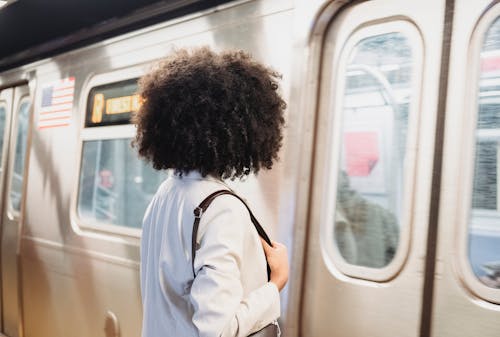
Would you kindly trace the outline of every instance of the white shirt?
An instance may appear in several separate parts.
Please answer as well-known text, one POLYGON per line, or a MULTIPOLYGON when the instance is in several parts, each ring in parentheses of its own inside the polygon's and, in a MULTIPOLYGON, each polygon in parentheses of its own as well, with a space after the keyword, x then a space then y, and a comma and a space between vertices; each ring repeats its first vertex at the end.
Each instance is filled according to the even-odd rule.
POLYGON ((266 259, 260 240, 246 208, 237 198, 227 195, 217 197, 201 217, 197 239, 200 245, 194 263, 196 275, 194 280, 191 261, 191 240, 194 217, 193 211, 203 199, 217 190, 228 189, 221 181, 213 178, 203 178, 196 171, 182 177, 172 175, 159 187, 144 216, 141 246, 141 288, 143 307, 143 318, 142 337, 192 336, 211 337, 247 336, 276 320, 280 313, 279 289, 272 283, 267 281, 266 259))

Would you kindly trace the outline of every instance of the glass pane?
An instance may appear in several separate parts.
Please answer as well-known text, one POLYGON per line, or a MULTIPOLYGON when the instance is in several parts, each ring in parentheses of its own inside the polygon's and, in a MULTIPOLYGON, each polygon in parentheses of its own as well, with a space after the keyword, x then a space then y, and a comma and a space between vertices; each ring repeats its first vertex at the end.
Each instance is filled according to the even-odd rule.
POLYGON ((25 162, 27 146, 27 140, 29 124, 29 115, 30 101, 23 101, 20 105, 17 115, 17 131, 14 163, 12 175, 10 195, 11 204, 14 210, 20 211, 20 206, 22 194, 23 174, 25 162))
POLYGON ((341 147, 334 228, 334 240, 341 255, 346 262, 355 265, 376 268, 384 267, 392 261, 398 247, 403 199, 405 195, 404 178, 404 167, 407 138, 409 105, 411 101, 412 71, 413 64, 412 51, 408 40, 402 33, 388 33, 367 38, 360 41, 351 52, 346 72, 343 112, 341 147))
POLYGON ((468 245, 469 262, 475 275, 486 285, 495 288, 500 288, 500 201, 498 197, 499 185, 498 177, 500 140, 500 20, 497 19, 487 31, 480 55, 481 67, 478 96, 479 103, 478 108, 472 199, 471 206, 472 210, 469 222, 468 245))
POLYGON ((106 140, 84 141, 83 146, 82 162, 80 174, 78 205, 78 212, 81 219, 86 223, 102 223, 129 227, 140 228, 145 210, 161 182, 166 178, 166 173, 157 171, 139 159, 130 145, 131 139, 114 139, 106 140))

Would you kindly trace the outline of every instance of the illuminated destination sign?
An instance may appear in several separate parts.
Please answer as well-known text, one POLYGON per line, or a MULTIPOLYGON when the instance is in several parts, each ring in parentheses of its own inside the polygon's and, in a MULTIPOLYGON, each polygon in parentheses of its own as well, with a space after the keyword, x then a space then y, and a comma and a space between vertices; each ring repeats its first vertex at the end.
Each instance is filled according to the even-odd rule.
POLYGON ((128 80, 100 86, 91 89, 88 100, 85 125, 87 127, 125 124, 129 124, 132 113, 138 111, 141 104, 141 97, 136 93, 137 89, 137 79, 128 80))
POLYGON ((106 100, 106 105, 105 114, 118 114, 138 111, 140 104, 140 99, 139 95, 135 94, 136 95, 111 98, 106 100))

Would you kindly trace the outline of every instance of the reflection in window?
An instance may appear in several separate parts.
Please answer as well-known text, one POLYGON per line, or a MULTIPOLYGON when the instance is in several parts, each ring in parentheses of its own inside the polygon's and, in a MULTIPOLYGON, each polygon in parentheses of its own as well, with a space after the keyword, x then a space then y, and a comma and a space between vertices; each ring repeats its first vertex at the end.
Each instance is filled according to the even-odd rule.
POLYGON ((23 179, 23 174, 26 156, 29 121, 29 114, 30 102, 25 99, 20 105, 17 115, 17 119, 16 144, 14 162, 13 170, 12 174, 10 196, 11 204, 14 210, 19 211, 21 202, 23 179))
POLYGON ((404 186, 404 165, 407 138, 409 105, 411 96, 413 63, 411 46, 406 37, 400 33, 388 33, 367 38, 359 42, 351 52, 346 70, 345 89, 343 101, 343 112, 340 166, 338 177, 335 218, 334 238, 339 252, 346 262, 355 265, 376 268, 384 267, 391 262, 398 248, 404 186))
POLYGON ((130 139, 114 139, 110 140, 83 141, 82 163, 80 177, 78 204, 78 212, 81 219, 86 223, 103 223, 129 227, 140 228, 142 223, 142 218, 147 207, 161 181, 165 178, 166 174, 154 170, 144 162, 138 159, 136 154, 130 146, 130 139))
POLYGON ((500 288, 500 208, 498 171, 499 167, 500 130, 500 20, 497 19, 487 31, 480 55, 481 61, 481 67, 478 96, 479 100, 475 148, 474 175, 471 207, 472 207, 471 217, 469 222, 468 251, 469 261, 475 275, 485 284, 494 288, 500 288))

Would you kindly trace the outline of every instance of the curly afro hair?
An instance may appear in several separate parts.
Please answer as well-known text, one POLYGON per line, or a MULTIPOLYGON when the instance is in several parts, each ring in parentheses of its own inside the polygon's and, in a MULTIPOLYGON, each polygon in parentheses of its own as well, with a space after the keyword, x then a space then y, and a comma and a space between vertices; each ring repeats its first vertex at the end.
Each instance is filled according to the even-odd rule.
POLYGON ((217 54, 206 47, 190 50, 183 49, 175 52, 164 60, 151 72, 139 79, 139 93, 143 100, 143 104, 133 120, 137 127, 137 134, 133 142, 140 156, 151 162, 155 169, 175 169, 179 175, 194 170, 199 171, 202 176, 211 175, 222 178, 240 178, 253 172, 257 173, 261 168, 270 169, 277 158, 282 142, 282 133, 286 104, 277 91, 280 75, 273 70, 253 60, 250 55, 242 51, 225 51, 217 54))

